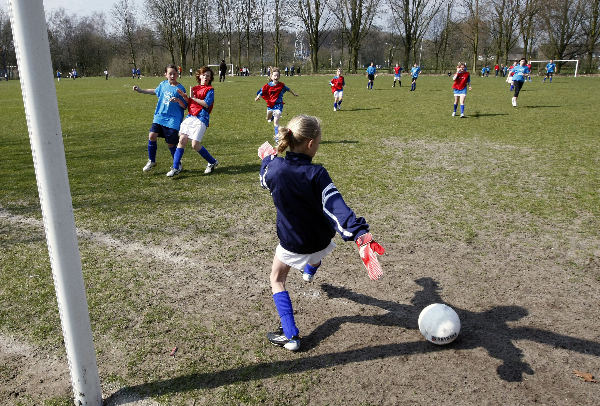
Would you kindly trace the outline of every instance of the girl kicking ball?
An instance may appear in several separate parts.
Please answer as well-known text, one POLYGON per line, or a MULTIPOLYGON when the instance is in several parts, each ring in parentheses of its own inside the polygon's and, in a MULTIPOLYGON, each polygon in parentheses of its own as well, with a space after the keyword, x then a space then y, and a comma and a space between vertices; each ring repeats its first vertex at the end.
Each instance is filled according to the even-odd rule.
POLYGON ((277 211, 276 227, 279 241, 272 264, 270 279, 274 302, 280 318, 281 325, 276 331, 266 334, 272 344, 294 351, 300 348, 299 331, 295 323, 291 300, 286 287, 286 279, 291 266, 303 271, 304 281, 311 281, 324 258, 334 249, 335 245, 332 239, 337 231, 344 241, 356 241, 360 256, 372 280, 378 280, 383 274, 376 255, 385 253, 383 247, 374 241, 365 218, 359 217, 348 207, 323 166, 311 163, 321 143, 320 121, 316 117, 300 115, 291 119, 287 126, 279 128, 280 139, 276 150, 266 142, 257 152, 262 160, 260 172, 260 185, 270 191, 277 211), (277 153, 281 154, 288 149, 285 157, 277 157, 277 153))

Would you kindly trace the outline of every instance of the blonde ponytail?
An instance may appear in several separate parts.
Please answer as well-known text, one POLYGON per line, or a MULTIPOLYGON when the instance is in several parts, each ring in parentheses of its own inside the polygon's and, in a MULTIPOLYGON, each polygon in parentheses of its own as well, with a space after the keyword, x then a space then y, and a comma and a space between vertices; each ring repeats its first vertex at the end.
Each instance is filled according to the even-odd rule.
POLYGON ((280 126, 278 131, 279 139, 277 146, 277 153, 282 154, 287 148, 294 149, 309 140, 318 138, 321 133, 320 121, 317 117, 305 115, 299 115, 292 118, 289 122, 286 127, 280 126))

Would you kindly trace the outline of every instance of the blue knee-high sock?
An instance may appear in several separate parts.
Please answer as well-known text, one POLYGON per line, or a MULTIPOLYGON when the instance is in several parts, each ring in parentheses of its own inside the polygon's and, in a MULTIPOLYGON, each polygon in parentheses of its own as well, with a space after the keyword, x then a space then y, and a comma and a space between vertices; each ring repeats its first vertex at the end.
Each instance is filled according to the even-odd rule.
POLYGON ((170 146, 168 147, 171 154, 173 158, 177 148, 177 146, 173 145, 175 146, 170 146))
POLYGON ((173 168, 178 168, 180 167, 181 159, 184 153, 185 149, 183 148, 176 148, 176 151, 174 152, 173 161, 173 168))
POLYGON ((453 106, 453 110, 456 114, 457 108, 457 106, 459 105, 455 104, 453 106))
POLYGON ((148 144, 148 156, 150 161, 155 162, 156 160, 157 145, 157 141, 150 141, 149 139, 148 144))
POLYGON ((337 102, 334 102, 334 107, 336 110, 338 105, 337 102))
POLYGON ((339 107, 340 107, 342 103, 342 100, 340 100, 337 102, 338 106, 339 107))
POLYGON ((277 141, 278 138, 278 130, 279 126, 278 125, 274 125, 274 136, 277 141))
POLYGON ((198 152, 208 163, 213 164, 216 162, 216 159, 207 151, 203 145, 200 150, 198 152))
POLYGON ((315 266, 313 266, 308 263, 305 266, 302 272, 314 276, 321 264, 321 262, 315 266))
POLYGON ((553 78, 551 76, 549 80, 550 82, 551 83, 553 78))
POLYGON ((287 291, 274 293, 273 297, 278 313, 280 317, 281 323, 285 336, 290 339, 299 334, 299 331, 295 323, 292 305, 291 300, 287 291))
POLYGON ((465 106, 464 104, 460 106, 461 115, 462 114, 464 114, 464 110, 465 106))

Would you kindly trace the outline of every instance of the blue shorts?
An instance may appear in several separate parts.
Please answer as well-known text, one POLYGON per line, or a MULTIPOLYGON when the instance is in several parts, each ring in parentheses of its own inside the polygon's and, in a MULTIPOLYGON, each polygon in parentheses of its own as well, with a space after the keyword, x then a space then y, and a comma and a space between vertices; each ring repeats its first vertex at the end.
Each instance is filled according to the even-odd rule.
POLYGON ((158 134, 158 137, 165 138, 166 143, 171 144, 178 144, 179 138, 179 131, 153 122, 150 131, 158 134))
POLYGON ((467 86, 465 86, 465 88, 461 90, 453 89, 454 93, 454 95, 466 95, 467 93, 467 86))
POLYGON ((401 80, 401 75, 394 75, 394 79, 397 80, 401 80))

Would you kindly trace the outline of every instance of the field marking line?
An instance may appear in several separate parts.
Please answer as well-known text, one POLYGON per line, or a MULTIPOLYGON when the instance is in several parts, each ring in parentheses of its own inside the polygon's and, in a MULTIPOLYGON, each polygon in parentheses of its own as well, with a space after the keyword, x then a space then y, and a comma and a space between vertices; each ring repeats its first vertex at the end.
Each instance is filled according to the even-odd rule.
MULTIPOLYGON (((94 232, 80 228, 76 228, 77 237, 82 239, 97 242, 111 249, 123 252, 129 255, 146 257, 149 256, 160 261, 174 265, 187 266, 192 266, 204 268, 203 264, 190 258, 154 245, 146 245, 136 242, 126 242, 115 238, 107 234, 100 232, 94 232)), ((0 219, 16 225, 23 224, 29 225, 43 229, 44 227, 43 221, 19 215, 13 214, 0 206, 0 219)))

